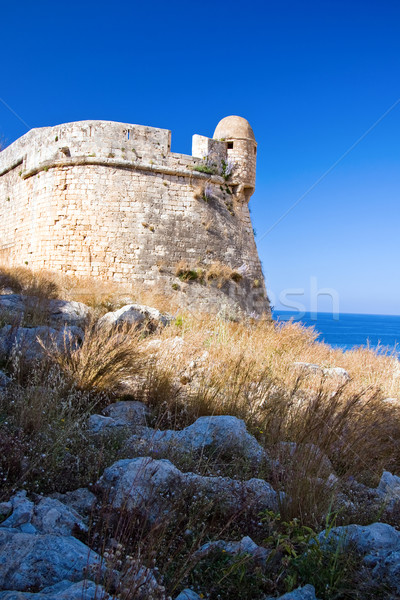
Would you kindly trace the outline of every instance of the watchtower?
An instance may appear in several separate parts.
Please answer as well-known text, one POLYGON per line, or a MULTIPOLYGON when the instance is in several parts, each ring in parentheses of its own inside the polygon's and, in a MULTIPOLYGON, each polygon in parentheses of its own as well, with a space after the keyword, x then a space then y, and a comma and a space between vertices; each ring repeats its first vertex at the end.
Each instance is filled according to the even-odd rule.
POLYGON ((233 179, 240 182, 237 195, 242 197, 244 201, 248 202, 255 189, 256 161, 257 149, 257 145, 253 131, 248 121, 244 118, 239 116, 234 115, 226 117, 219 122, 214 132, 213 139, 225 141, 227 149, 227 156, 235 165, 235 171, 233 179))

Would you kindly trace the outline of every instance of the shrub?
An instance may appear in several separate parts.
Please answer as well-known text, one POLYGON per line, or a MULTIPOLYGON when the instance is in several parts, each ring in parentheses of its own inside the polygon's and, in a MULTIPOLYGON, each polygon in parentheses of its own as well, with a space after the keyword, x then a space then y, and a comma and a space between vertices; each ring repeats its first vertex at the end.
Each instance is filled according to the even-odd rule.
POLYGON ((48 348, 42 341, 42 346, 46 351, 49 359, 58 364, 62 371, 80 389, 89 390, 94 389, 99 391, 115 392, 122 389, 136 376, 143 371, 143 356, 140 347, 141 334, 135 328, 129 325, 124 325, 115 327, 101 326, 93 322, 86 328, 83 342, 79 344, 66 334, 64 341, 64 346, 61 351, 55 343, 48 348))

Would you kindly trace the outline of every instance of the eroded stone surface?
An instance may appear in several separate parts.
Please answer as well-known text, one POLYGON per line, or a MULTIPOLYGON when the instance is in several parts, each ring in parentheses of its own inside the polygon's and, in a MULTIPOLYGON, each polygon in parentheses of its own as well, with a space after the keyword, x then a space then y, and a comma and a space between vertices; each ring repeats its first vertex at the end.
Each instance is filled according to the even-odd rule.
POLYGON ((315 588, 311 585, 308 584, 303 587, 300 587, 277 598, 269 597, 263 600, 317 600, 315 593, 315 588))
POLYGON ((25 591, 32 587, 43 588, 67 579, 74 582, 81 581, 88 572, 97 572, 100 567, 101 561, 100 556, 72 536, 60 536, 53 534, 35 534, 23 533, 15 529, 7 528, 0 528, 0 589, 9 590, 25 591))
POLYGON ((270 551, 256 544, 249 536, 245 536, 239 541, 230 541, 218 540, 206 543, 197 550, 193 555, 193 559, 200 560, 217 550, 233 556, 243 554, 249 554, 257 562, 264 566, 270 553, 270 551))
POLYGON ((148 306, 137 304, 129 304, 115 311, 106 313, 99 321, 99 325, 119 325, 125 323, 141 327, 148 324, 154 328, 161 326, 165 326, 173 319, 170 316, 162 313, 156 309, 148 306))
POLYGON ((220 508, 228 513, 233 510, 238 511, 246 508, 258 511, 265 509, 277 510, 277 494, 267 482, 254 478, 243 482, 224 477, 209 477, 197 475, 193 473, 183 473, 167 460, 157 460, 147 457, 132 459, 125 459, 118 461, 104 471, 103 475, 98 482, 98 486, 108 494, 108 498, 114 507, 128 510, 139 509, 151 520, 155 521, 172 508, 177 501, 186 494, 188 498, 203 498, 208 501, 219 504, 220 508))
POLYGON ((101 586, 95 584, 94 582, 88 580, 75 583, 68 581, 63 581, 58 584, 45 588, 40 592, 35 593, 12 591, 6 591, 0 592, 0 600, 108 600, 110 597, 101 586))
POLYGON ((255 464, 268 459, 267 453, 254 437, 248 433, 244 421, 232 416, 210 416, 199 418, 191 425, 182 430, 156 430, 149 428, 143 428, 126 442, 126 446, 135 450, 138 446, 146 450, 166 452, 168 448, 172 447, 176 450, 186 453, 196 453, 208 449, 217 455, 240 456, 249 460, 255 464))

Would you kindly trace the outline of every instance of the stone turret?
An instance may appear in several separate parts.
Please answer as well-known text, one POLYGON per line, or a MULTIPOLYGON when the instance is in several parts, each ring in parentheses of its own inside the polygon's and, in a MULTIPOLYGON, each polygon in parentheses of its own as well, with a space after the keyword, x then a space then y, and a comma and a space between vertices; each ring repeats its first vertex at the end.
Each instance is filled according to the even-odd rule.
POLYGON ((227 152, 227 157, 232 160, 235 165, 234 180, 239 182, 238 196, 242 197, 244 201, 248 202, 255 189, 256 162, 257 146, 253 130, 247 120, 242 117, 233 115, 226 117, 219 122, 214 132, 213 139, 226 142, 227 152))

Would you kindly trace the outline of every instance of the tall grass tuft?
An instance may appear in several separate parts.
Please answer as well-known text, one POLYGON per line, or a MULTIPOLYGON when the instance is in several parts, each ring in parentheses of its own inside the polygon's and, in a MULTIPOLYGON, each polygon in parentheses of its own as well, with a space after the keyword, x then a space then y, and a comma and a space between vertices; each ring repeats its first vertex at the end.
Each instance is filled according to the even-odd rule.
POLYGON ((54 342, 50 347, 42 343, 49 359, 58 364, 63 373, 81 390, 92 390, 112 392, 118 392, 129 386, 135 376, 141 375, 144 368, 144 360, 141 348, 141 333, 130 324, 124 324, 116 327, 100 325, 93 321, 86 328, 83 340, 80 344, 67 333, 64 338, 63 349, 59 349, 54 342))

